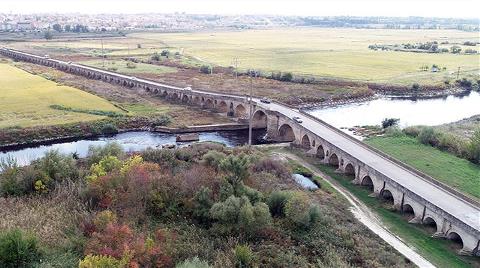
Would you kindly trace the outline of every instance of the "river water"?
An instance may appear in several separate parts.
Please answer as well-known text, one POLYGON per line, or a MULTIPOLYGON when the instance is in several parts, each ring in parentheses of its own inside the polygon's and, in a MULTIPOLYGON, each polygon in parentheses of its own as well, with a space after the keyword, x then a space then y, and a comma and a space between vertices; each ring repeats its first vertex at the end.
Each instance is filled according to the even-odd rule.
MULTIPOLYGON (((0 151, 0 161, 10 158, 14 158, 19 165, 26 165, 37 159, 42 157, 45 153, 51 150, 58 150, 59 152, 67 154, 76 153, 81 157, 87 156, 89 146, 101 146, 111 142, 116 142, 121 145, 126 152, 142 151, 150 147, 155 148, 167 144, 174 144, 178 146, 185 146, 190 142, 176 142, 176 135, 174 134, 148 132, 144 131, 138 132, 132 132, 122 133, 107 137, 100 137, 93 139, 82 139, 74 141, 56 143, 24 148, 17 148, 7 151, 0 151)), ((248 143, 248 130, 241 130, 237 131, 227 131, 207 132, 199 133, 199 137, 200 141, 212 141, 222 143, 230 147, 242 145, 248 143)), ((252 141, 255 144, 263 143, 262 139, 266 131, 258 130, 253 130, 252 141)))
POLYGON ((470 94, 461 97, 449 96, 444 98, 426 99, 421 99, 417 100, 411 99, 405 99, 390 97, 384 97, 366 102, 340 105, 335 107, 314 109, 307 111, 312 115, 327 122, 338 128, 371 125, 380 125, 383 118, 400 118, 399 126, 404 127, 415 125, 437 125, 457 121, 480 113, 480 93, 476 92, 470 92, 470 94))

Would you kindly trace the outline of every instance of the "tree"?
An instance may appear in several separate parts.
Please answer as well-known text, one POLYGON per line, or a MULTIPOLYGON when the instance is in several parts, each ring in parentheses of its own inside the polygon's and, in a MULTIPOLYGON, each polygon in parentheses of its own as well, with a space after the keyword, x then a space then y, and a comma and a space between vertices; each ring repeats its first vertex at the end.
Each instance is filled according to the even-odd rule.
POLYGON ((233 188, 235 193, 238 193, 239 187, 243 182, 249 175, 248 166, 249 168, 249 158, 243 154, 238 156, 230 155, 221 161, 220 168, 228 173, 227 177, 227 181, 231 184, 233 188))
POLYGON ((64 29, 66 32, 70 32, 71 30, 71 25, 65 25, 64 29))
POLYGON ((391 127, 397 125, 400 119, 396 118, 386 118, 382 120, 382 127, 385 129, 389 127, 391 127))
POLYGON ((50 40, 53 39, 53 35, 50 31, 46 31, 45 33, 44 31, 44 37, 46 40, 50 40))
POLYGON ((62 32, 63 29, 61 25, 57 23, 52 26, 52 27, 55 31, 60 32, 62 32))
POLYGON ((449 49, 451 49, 451 53, 457 54, 461 52, 461 50, 462 50, 460 46, 453 46, 449 49))

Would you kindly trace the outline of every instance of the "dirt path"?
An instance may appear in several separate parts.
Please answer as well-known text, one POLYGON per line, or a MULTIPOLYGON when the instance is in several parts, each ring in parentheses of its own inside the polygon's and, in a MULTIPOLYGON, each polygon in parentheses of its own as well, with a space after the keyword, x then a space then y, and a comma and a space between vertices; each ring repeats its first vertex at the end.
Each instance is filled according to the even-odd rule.
POLYGON ((389 231, 379 219, 376 214, 372 211, 364 204, 347 190, 332 178, 314 166, 307 163, 298 156, 288 153, 278 153, 284 156, 296 161, 308 168, 317 175, 321 177, 348 200, 351 205, 350 210, 356 218, 368 228, 389 244, 407 258, 418 266, 421 267, 436 267, 410 247, 397 236, 389 231))

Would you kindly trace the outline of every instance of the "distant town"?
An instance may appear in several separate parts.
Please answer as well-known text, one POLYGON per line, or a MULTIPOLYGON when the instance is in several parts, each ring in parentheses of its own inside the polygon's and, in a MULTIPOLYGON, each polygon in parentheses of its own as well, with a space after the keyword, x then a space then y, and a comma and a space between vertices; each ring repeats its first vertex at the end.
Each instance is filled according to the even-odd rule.
POLYGON ((192 31, 224 28, 229 29, 250 29, 276 27, 299 26, 368 28, 409 29, 456 29, 466 31, 479 31, 479 19, 433 18, 411 17, 402 18, 380 17, 312 17, 290 16, 256 15, 240 15, 236 16, 218 15, 199 15, 182 13, 160 14, 77 14, 73 13, 69 14, 0 14, 0 32, 43 32, 47 31, 66 32, 111 32, 141 30, 150 30, 171 32, 176 31, 192 31))

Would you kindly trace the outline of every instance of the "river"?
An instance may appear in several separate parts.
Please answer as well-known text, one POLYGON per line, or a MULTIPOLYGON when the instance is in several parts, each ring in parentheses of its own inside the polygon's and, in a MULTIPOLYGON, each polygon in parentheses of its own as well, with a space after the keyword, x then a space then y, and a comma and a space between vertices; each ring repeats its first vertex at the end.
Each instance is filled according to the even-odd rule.
MULTIPOLYGON (((81 139, 74 141, 54 143, 28 147, 21 147, 5 151, 0 151, 0 161, 12 158, 16 160, 18 165, 27 165, 33 161, 41 157, 47 152, 51 150, 57 150, 62 153, 68 154, 77 153, 79 157, 84 157, 87 155, 89 146, 99 146, 104 145, 110 142, 116 142, 121 145, 126 152, 141 151, 150 147, 155 148, 167 144, 174 144, 178 146, 185 146, 190 142, 176 142, 176 135, 172 134, 142 131, 128 132, 106 137, 100 137, 92 139, 81 139)), ((219 142, 231 147, 241 145, 248 143, 248 130, 241 130, 237 131, 227 131, 205 132, 199 133, 199 137, 200 141, 210 141, 219 142)), ((266 132, 261 130, 253 130, 252 141, 255 144, 263 143, 262 139, 266 132)))
POLYGON ((383 118, 396 118, 400 119, 399 126, 404 127, 415 125, 438 125, 457 121, 480 113, 480 93, 471 91, 468 95, 459 97, 453 96, 449 96, 444 98, 424 99, 410 99, 394 97, 383 97, 365 102, 348 104, 327 108, 312 109, 308 111, 312 115, 327 122, 338 128, 371 125, 380 125, 383 118))

